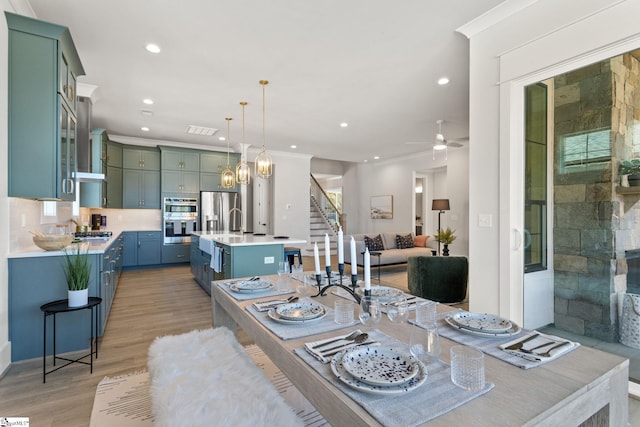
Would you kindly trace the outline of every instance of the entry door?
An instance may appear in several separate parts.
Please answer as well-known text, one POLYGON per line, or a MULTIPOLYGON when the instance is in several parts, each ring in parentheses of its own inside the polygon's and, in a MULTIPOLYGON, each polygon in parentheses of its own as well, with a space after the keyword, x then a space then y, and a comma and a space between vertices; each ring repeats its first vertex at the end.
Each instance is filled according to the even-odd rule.
POLYGON ((524 328, 537 328, 554 322, 554 279, 552 257, 553 206, 552 202, 553 140, 553 117, 553 108, 549 107, 551 89, 546 84, 538 83, 525 88, 525 143, 524 234, 524 328))

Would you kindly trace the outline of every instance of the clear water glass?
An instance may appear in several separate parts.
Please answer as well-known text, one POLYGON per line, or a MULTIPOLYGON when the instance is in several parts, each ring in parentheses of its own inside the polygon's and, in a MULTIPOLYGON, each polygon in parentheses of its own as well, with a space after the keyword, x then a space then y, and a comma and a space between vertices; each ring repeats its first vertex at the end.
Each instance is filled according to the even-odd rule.
POLYGON ((303 281, 303 277, 304 275, 303 270, 303 266, 300 264, 294 264, 292 265, 291 266, 291 272, 292 278, 299 281, 303 281))
POLYGON ((279 277, 277 287, 278 291, 285 292, 291 290, 290 284, 289 269, 289 265, 287 261, 280 261, 279 263, 277 272, 279 277))
POLYGON ((359 307, 359 319, 361 323, 365 326, 372 328, 381 321, 382 314, 378 297, 368 296, 362 296, 359 307))
POLYGON ((401 295, 391 299, 387 305, 386 310, 387 316, 392 323, 401 323, 406 322, 409 316, 409 308, 408 303, 405 295, 401 295))
POLYGON ((437 305, 438 303, 434 301, 421 301, 416 304, 415 317, 416 322, 420 323, 435 322, 436 320, 437 305))
POLYGON ((314 293, 315 289, 315 281, 308 277, 303 276, 299 280, 295 282, 296 284, 296 291, 300 296, 300 298, 310 296, 314 293))
POLYGON ((470 391, 477 391, 483 389, 485 385, 484 356, 482 352, 466 346, 456 345, 451 347, 450 351, 451 363, 451 380, 457 386, 470 391))
POLYGON ((437 326, 435 322, 428 322, 424 323, 415 323, 412 327, 409 345, 410 353, 418 360, 422 362, 426 365, 433 363, 439 360, 441 352, 441 348, 437 326))
POLYGON ((350 301, 341 299, 334 302, 334 319, 335 323, 340 324, 349 324, 353 323, 354 319, 354 304, 350 301))

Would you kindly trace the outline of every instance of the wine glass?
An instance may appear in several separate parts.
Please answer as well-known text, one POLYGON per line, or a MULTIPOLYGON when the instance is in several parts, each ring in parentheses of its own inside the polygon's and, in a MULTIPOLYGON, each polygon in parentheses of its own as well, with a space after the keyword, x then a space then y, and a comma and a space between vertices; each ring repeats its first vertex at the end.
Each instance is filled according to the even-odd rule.
POLYGON ((382 315, 379 302, 378 297, 368 296, 362 296, 359 306, 359 313, 358 313, 360 321, 363 325, 372 328, 380 322, 382 315))
POLYGON ((418 360, 426 364, 434 363, 439 360, 441 349, 436 322, 423 322, 425 323, 416 322, 412 327, 409 345, 410 353, 418 360))
POLYGON ((392 323, 402 323, 408 320, 409 314, 409 310, 408 303, 405 295, 399 295, 390 299, 386 307, 387 309, 387 316, 392 323))

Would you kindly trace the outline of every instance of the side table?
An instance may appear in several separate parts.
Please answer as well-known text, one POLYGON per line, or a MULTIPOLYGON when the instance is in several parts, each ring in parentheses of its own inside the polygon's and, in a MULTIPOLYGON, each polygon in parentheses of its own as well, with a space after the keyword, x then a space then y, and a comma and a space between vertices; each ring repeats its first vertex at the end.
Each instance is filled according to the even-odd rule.
MULTIPOLYGON (((380 262, 381 252, 377 251, 371 251, 369 252, 370 256, 377 256, 377 280, 379 284, 380 282, 380 262)), ((362 264, 364 268, 364 256, 365 252, 361 252, 361 254, 363 258, 363 262, 362 264)))
POLYGON ((93 354, 97 360, 98 354, 98 333, 97 329, 98 325, 98 313, 97 306, 102 303, 102 298, 96 297, 89 297, 87 305, 76 307, 69 307, 68 303, 68 299, 58 300, 42 305, 40 308, 44 315, 44 329, 43 352, 43 383, 46 383, 46 375, 58 370, 72 363, 78 363, 85 364, 90 366, 90 373, 92 373, 93 365, 93 354), (91 311, 90 320, 90 353, 82 356, 76 359, 72 359, 56 356, 56 314, 88 309, 91 311), (63 365, 59 366, 47 372, 46 369, 46 354, 47 332, 47 317, 53 315, 53 366, 56 366, 56 360, 61 360, 68 361, 63 365), (83 361, 83 359, 90 356, 90 362, 83 361), (94 336, 96 341, 94 351, 94 336))

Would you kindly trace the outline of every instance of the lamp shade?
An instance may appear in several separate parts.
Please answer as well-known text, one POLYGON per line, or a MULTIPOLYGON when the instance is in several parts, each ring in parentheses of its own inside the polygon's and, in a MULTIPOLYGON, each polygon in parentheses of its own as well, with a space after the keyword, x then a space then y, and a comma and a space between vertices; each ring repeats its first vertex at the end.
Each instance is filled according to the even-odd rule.
POLYGON ((449 199, 433 199, 432 204, 432 210, 445 211, 450 210, 450 208, 449 199))

